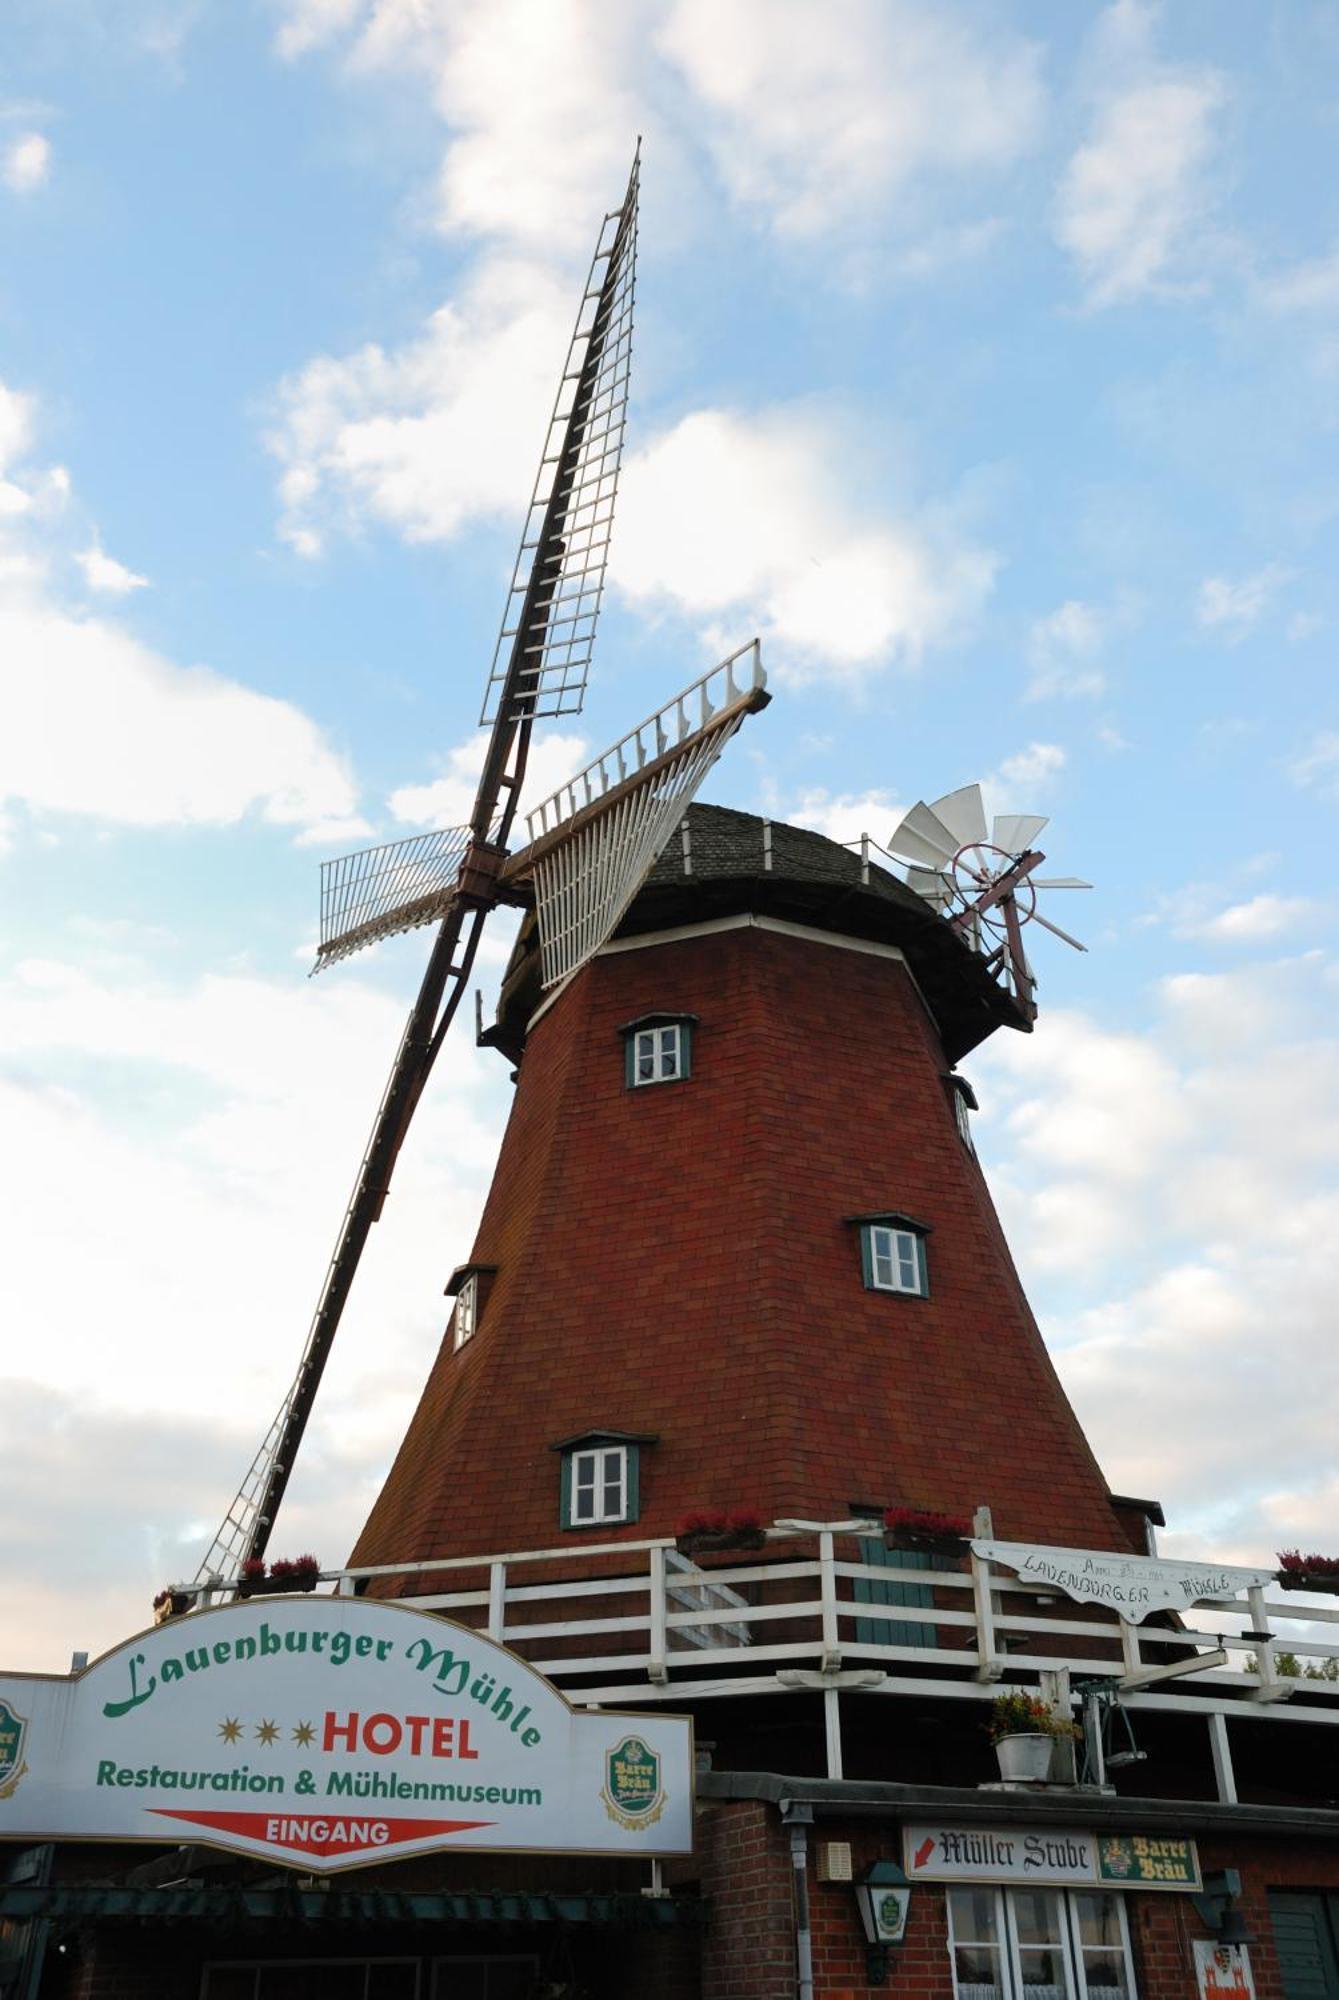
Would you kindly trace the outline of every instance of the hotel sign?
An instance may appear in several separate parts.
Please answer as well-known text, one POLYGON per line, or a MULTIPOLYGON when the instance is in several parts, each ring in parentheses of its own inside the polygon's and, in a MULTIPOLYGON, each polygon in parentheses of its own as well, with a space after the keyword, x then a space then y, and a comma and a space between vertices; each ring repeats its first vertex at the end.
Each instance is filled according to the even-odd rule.
POLYGON ((1078 1600, 1106 1605, 1127 1621, 1136 1624, 1156 1610, 1186 1610, 1200 1600, 1233 1600, 1249 1589, 1274 1582, 1275 1571, 1203 1563, 1174 1561, 1104 1552, 979 1540, 972 1540, 972 1551, 980 1558, 1015 1571, 1022 1578, 1078 1600))
POLYGON ((692 1851, 692 1730, 689 1718, 575 1711, 556 1688, 506 1649, 451 1621, 372 1601, 306 1595, 252 1600, 170 1621, 69 1677, 0 1675, 0 1840, 196 1841, 321 1872, 448 1849, 665 1855, 692 1851))
POLYGON ((1090 1830, 986 1826, 961 1827, 924 1823, 903 1828, 904 1871, 910 1881, 1156 1889, 1198 1890, 1202 1885, 1195 1842, 1184 1838, 1136 1834, 1099 1834, 1090 1830))

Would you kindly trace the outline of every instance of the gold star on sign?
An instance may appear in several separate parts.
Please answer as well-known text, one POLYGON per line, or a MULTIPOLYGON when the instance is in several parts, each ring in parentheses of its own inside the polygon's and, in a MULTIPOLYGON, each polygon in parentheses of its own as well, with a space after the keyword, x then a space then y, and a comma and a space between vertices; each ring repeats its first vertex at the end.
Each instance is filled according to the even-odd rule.
POLYGON ((242 1736, 242 1725, 238 1720, 229 1718, 221 1722, 218 1728, 218 1734, 226 1743, 235 1744, 242 1736))
POLYGON ((304 1722, 296 1726, 292 1732, 295 1742, 305 1748, 313 1742, 315 1734, 313 1726, 304 1722))
POLYGON ((256 1736, 263 1744, 272 1745, 277 1739, 280 1732, 277 1726, 273 1721, 265 1720, 256 1728, 256 1736))

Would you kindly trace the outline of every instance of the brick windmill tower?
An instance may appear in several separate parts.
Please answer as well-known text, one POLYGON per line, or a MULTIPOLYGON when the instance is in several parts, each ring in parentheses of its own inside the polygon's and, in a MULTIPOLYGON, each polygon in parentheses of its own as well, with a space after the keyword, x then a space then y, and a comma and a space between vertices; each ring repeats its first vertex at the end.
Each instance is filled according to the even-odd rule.
MULTIPOLYGON (((1030 1029, 1036 1010, 1022 927, 1031 920, 1067 939, 1036 905, 1039 880, 1041 818, 1006 815, 989 827, 975 785, 910 811, 881 863, 815 834, 691 800, 732 734, 769 700, 756 641, 678 695, 527 816, 527 839, 510 844, 533 724, 580 708, 604 580, 629 383, 638 175, 636 161, 622 205, 605 219, 560 386, 485 697, 489 739, 470 823, 330 863, 322 873, 322 966, 396 932, 435 923, 438 935, 377 1116, 297 1376, 196 1580, 207 1597, 225 1594, 265 1548, 340 1315, 404 1135, 468 980, 482 925, 499 902, 525 912, 492 1027, 479 1035, 515 1068, 516 1097, 476 1240, 443 1247, 453 1305, 418 1408, 349 1563, 359 1587, 478 1619, 546 1671, 619 1673, 623 1655, 599 1633, 651 1622, 646 1683, 671 1688, 675 1648, 781 1660, 793 1639, 778 1603, 774 1637, 730 1613, 766 1601, 792 1537, 856 1532, 843 1600, 921 1615, 858 1617, 866 1651, 949 1645, 931 1619, 944 1586, 875 1577, 891 1506, 989 1523, 993 1534, 1096 1549, 1143 1547, 1143 1525, 1121 1517, 1066 1400, 1024 1296, 970 1140, 971 1089, 956 1065, 997 1028, 1030 1029), (537 1589, 576 1593, 628 1576, 624 1553, 650 1565, 615 1620, 509 1619, 512 1558, 539 1562, 537 1589), (755 1544, 767 1574, 734 1587, 713 1560, 755 1544), (693 1614, 708 1624, 686 1637, 673 1621, 693 1614)), ((827 1607, 818 1660, 830 1673, 853 1615, 827 1607)))

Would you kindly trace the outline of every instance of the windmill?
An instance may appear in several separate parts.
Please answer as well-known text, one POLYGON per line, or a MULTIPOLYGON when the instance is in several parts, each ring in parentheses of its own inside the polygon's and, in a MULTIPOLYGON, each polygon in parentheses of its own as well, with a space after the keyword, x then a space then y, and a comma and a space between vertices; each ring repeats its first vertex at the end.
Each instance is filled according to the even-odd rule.
POLYGON ((602 222, 551 417, 486 686, 481 723, 491 730, 468 824, 377 847, 322 866, 319 970, 383 938, 433 923, 438 929, 369 1137, 295 1378, 195 1578, 199 1589, 228 1589, 247 1560, 263 1554, 369 1232, 380 1215, 405 1134, 469 979, 484 923, 499 902, 534 907, 540 932, 544 988, 554 991, 575 974, 608 938, 731 734, 769 699, 756 640, 681 691, 528 815, 526 844, 509 847, 535 721, 580 712, 603 590, 626 418, 633 320, 639 169, 638 149, 622 203, 602 222))
POLYGON ((889 841, 890 851, 910 864, 907 884, 984 956, 987 967, 1007 985, 1029 1020, 1036 1019, 1035 980, 1023 946, 1022 926, 1032 920, 1080 952, 1087 948, 1040 912, 1037 906, 1038 891, 1088 888, 1092 885, 1076 877, 1037 878, 1035 872, 1046 856, 1031 846, 1049 822, 1043 815, 997 814, 988 828, 980 786, 972 783, 927 804, 919 801, 903 818, 889 841))

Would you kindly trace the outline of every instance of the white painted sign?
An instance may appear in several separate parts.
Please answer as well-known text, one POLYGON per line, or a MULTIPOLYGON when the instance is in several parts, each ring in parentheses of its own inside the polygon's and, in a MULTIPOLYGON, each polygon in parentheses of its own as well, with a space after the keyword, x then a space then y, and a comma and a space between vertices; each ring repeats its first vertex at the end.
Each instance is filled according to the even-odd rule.
POLYGON ((1240 1944, 1222 1944, 1212 1940, 1194 1940, 1193 1947, 1198 1992, 1202 2000, 1255 2000, 1255 1992, 1247 1946, 1240 1944))
POLYGON ((447 1848, 655 1855, 691 1852, 693 1745, 690 1718, 573 1710, 555 1687, 503 1647, 450 1621, 375 1601, 319 1596, 260 1598, 181 1618, 138 1636, 74 1676, 0 1676, 0 1838, 195 1841, 323 1872, 447 1848))
POLYGON ((964 1826, 924 1823, 903 1827, 903 1869, 910 1881, 1016 1883, 1056 1886, 1078 1885, 1133 1889, 1198 1889, 1201 1885, 1196 1843, 1183 1837, 1133 1834, 1100 1834, 1088 1829, 1058 1829, 1011 1826, 964 1826))
POLYGON ((1078 1600, 1105 1604, 1133 1624, 1157 1610, 1184 1610, 1201 1599, 1228 1600, 1239 1598, 1246 1589, 1274 1582, 1274 1571, 1118 1554, 973 1539, 971 1546, 976 1556, 1016 1571, 1019 1576, 1078 1600))

